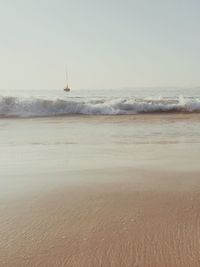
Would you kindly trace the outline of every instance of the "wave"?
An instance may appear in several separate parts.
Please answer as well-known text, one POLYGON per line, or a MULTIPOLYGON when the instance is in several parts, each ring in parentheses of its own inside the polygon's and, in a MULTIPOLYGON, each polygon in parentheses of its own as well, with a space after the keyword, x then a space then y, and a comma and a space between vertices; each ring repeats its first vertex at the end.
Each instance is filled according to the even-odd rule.
POLYGON ((85 101, 85 99, 70 100, 54 99, 28 98, 2 96, 0 99, 0 117, 31 117, 54 116, 75 114, 96 115, 127 115, 144 113, 169 112, 192 113, 196 113, 200 112, 200 99, 180 97, 176 99, 165 99, 161 97, 157 98, 149 98, 137 99, 133 98, 121 99, 123 98, 109 99, 91 100, 85 101))

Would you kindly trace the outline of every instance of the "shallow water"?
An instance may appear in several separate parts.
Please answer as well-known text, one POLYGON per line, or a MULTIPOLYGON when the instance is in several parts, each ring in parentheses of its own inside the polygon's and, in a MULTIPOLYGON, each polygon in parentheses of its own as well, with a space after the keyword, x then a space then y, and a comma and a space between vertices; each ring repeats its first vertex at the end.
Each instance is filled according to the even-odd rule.
POLYGON ((1 197, 6 196, 6 197, 18 194, 26 194, 33 191, 49 189, 70 181, 74 181, 83 179, 79 172, 89 170, 99 170, 120 168, 124 169, 128 168, 161 170, 166 171, 170 170, 193 171, 199 170, 200 142, 200 116, 195 114, 187 115, 163 115, 120 116, 116 117, 110 116, 97 116, 93 117, 87 116, 56 117, 52 118, 14 119, 0 119, 0 185, 1 197))

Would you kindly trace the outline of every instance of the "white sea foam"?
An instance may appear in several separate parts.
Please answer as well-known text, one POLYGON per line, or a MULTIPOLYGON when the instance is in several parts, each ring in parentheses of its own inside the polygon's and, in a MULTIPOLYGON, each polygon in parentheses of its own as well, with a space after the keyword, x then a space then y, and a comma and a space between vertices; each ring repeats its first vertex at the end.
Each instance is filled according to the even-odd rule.
POLYGON ((113 99, 109 98, 91 99, 88 100, 80 98, 81 99, 75 98, 77 99, 70 98, 66 100, 62 99, 58 99, 30 98, 16 97, 4 96, 0 96, 0 116, 10 117, 11 116, 21 117, 54 116, 74 114, 99 115, 120 115, 133 114, 163 112, 183 112, 187 113, 200 112, 200 98, 187 98, 180 96, 179 98, 169 99, 160 97, 158 98, 135 98, 131 97, 127 98, 117 98, 113 99))

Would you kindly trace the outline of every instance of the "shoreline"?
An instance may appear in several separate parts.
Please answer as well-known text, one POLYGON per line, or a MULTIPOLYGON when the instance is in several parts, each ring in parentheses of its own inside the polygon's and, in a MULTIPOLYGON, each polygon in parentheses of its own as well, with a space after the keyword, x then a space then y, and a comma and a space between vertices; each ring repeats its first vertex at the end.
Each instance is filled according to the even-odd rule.
POLYGON ((62 266, 73 267, 128 267, 132 266, 149 267, 199 267, 200 235, 200 168, 199 161, 200 155, 199 118, 196 114, 182 115, 148 115, 142 116, 103 116, 38 118, 0 120, 0 155, 1 159, 0 164, 1 175, 0 182, 0 196, 1 200, 0 211, 0 266, 31 267, 39 266, 58 267, 62 266))

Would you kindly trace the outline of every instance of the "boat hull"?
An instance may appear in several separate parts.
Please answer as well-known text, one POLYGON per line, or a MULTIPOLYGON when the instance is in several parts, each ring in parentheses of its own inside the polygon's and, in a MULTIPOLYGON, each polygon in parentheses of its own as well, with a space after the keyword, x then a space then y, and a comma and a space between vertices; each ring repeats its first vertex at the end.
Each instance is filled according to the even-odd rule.
POLYGON ((68 88, 64 88, 65 93, 66 92, 70 91, 70 89, 68 88))

